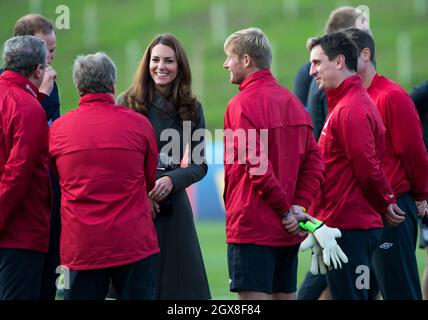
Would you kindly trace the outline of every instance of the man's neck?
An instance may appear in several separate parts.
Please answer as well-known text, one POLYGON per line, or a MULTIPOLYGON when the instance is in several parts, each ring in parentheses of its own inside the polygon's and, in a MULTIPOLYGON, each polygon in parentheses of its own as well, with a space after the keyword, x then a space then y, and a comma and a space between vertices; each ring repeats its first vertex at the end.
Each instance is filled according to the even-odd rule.
POLYGON ((35 78, 34 76, 31 76, 27 79, 37 88, 39 88, 41 84, 41 81, 40 80, 35 78))
POLYGON ((369 88, 376 73, 376 71, 374 65, 370 63, 363 71, 359 73, 362 79, 363 87, 367 89, 368 88, 369 88))
POLYGON ((355 75, 356 73, 352 71, 346 70, 339 75, 338 79, 337 84, 334 88, 338 88, 344 81, 350 77, 355 75))
POLYGON ((261 70, 262 69, 255 67, 251 67, 253 68, 249 68, 247 72, 246 78, 247 78, 253 74, 261 70))

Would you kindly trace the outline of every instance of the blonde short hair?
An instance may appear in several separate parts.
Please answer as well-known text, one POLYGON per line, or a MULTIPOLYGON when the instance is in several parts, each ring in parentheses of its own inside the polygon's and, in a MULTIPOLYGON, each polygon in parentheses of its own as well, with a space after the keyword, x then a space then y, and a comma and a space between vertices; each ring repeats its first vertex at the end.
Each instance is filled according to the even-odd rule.
POLYGON ((272 59, 272 53, 269 41, 263 32, 258 28, 250 28, 237 31, 229 36, 226 40, 224 44, 224 50, 226 51, 230 50, 232 53, 237 54, 240 58, 245 54, 247 54, 253 58, 258 68, 263 69, 269 69, 271 65, 272 59))

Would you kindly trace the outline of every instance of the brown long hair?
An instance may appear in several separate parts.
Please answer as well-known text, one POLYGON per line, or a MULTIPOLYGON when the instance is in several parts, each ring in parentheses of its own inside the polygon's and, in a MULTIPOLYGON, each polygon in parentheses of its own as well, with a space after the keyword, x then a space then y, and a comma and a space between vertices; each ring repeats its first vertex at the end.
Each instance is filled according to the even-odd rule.
POLYGON ((165 45, 173 49, 176 56, 178 67, 177 76, 172 85, 172 89, 170 98, 180 116, 183 121, 187 120, 196 121, 196 98, 192 92, 191 87, 191 73, 187 56, 179 40, 173 34, 161 34, 152 40, 146 50, 135 74, 133 83, 127 91, 125 91, 122 97, 123 103, 131 109, 147 116, 149 112, 150 103, 152 99, 155 88, 154 82, 150 75, 149 68, 152 49, 159 44, 165 45))

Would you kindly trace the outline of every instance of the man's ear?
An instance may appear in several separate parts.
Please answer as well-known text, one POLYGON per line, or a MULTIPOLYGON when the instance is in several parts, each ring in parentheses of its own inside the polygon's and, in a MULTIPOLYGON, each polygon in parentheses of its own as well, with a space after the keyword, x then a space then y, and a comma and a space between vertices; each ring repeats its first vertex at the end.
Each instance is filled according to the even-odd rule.
POLYGON ((336 68, 337 70, 341 70, 345 65, 345 56, 342 54, 340 54, 335 58, 336 62, 336 68))
POLYGON ((44 66, 40 64, 39 63, 33 72, 33 75, 34 79, 38 80, 43 79, 45 71, 46 66, 44 66))
POLYGON ((364 48, 360 53, 360 55, 362 58, 364 62, 368 62, 370 60, 371 56, 371 52, 369 48, 364 48))
POLYGON ((251 67, 252 62, 251 57, 247 54, 245 54, 243 55, 244 67, 248 68, 251 67))

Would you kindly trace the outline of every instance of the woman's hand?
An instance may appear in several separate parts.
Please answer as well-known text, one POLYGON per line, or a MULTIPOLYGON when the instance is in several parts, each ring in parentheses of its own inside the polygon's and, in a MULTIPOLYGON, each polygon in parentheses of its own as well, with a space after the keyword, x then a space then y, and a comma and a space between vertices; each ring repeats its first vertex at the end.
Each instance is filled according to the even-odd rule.
POLYGON ((169 195, 172 190, 174 186, 172 179, 168 176, 164 176, 155 181, 156 182, 155 187, 149 193, 149 198, 150 198, 157 201, 158 202, 163 200, 169 195))

